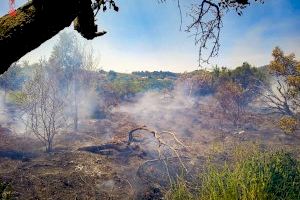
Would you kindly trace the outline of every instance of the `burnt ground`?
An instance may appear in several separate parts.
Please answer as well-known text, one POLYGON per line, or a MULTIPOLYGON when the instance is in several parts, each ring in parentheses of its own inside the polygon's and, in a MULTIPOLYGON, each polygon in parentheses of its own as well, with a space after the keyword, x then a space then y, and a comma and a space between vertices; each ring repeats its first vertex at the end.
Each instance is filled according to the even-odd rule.
MULTIPOLYGON (((55 142, 55 152, 48 154, 43 152, 43 146, 34 139, 14 134, 12 130, 4 126, 0 128, 0 177, 3 181, 11 183, 14 191, 14 199, 60 199, 64 200, 71 199, 102 199, 161 199, 165 190, 169 185, 169 180, 164 163, 157 159, 156 146, 146 145, 148 139, 142 140, 144 133, 137 134, 138 141, 128 147, 127 140, 129 131, 138 126, 149 124, 137 124, 125 113, 115 113, 106 119, 98 120, 88 120, 80 122, 80 130, 76 132, 68 131, 58 136, 55 142)), ((183 127, 177 133, 178 138, 187 146, 179 149, 181 161, 186 165, 187 172, 183 172, 179 159, 173 156, 167 161, 170 175, 173 181, 177 175, 183 175, 187 178, 191 178, 200 171, 206 158, 213 149, 221 148, 234 142, 249 141, 258 141, 266 145, 289 148, 299 152, 300 137, 296 136, 289 136, 282 133, 276 126, 276 118, 269 116, 250 113, 243 119, 242 128, 233 128, 231 122, 224 120, 222 116, 213 111, 202 109, 185 110, 185 116, 176 121, 176 127, 183 127)), ((172 129, 171 125, 166 125, 163 120, 158 120, 156 128, 162 130, 172 129)), ((221 154, 218 159, 223 159, 221 154)))

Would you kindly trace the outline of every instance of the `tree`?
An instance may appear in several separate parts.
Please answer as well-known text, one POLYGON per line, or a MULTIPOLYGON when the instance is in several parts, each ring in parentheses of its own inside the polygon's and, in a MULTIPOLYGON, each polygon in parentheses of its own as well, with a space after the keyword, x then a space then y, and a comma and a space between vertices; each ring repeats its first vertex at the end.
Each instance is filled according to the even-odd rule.
POLYGON ((5 103, 6 101, 7 92, 10 90, 17 90, 21 88, 22 83, 23 83, 25 78, 23 74, 22 75, 22 70, 20 66, 16 64, 13 64, 6 72, 1 75, 0 76, 0 86, 2 90, 3 88, 4 94, 3 98, 5 103))
POLYGON ((66 126, 66 120, 64 110, 65 102, 61 99, 63 99, 59 90, 58 82, 55 76, 47 71, 47 64, 42 60, 35 70, 33 78, 26 83, 23 90, 24 96, 19 102, 22 110, 24 112, 23 119, 26 125, 26 128, 33 133, 35 137, 41 141, 44 145, 47 152, 51 152, 53 149, 53 144, 55 136, 66 126))
POLYGON ((80 99, 80 95, 86 95, 90 92, 95 91, 94 76, 88 72, 94 71, 97 64, 93 56, 93 51, 86 51, 79 41, 77 37, 74 33, 62 32, 59 36, 59 41, 54 47, 51 55, 49 61, 52 67, 52 73, 58 74, 59 78, 60 89, 62 90, 66 98, 70 98, 69 102, 72 106, 71 113, 73 120, 74 127, 74 131, 78 130, 79 111, 80 99))
POLYGON ((189 96, 194 95, 205 95, 211 93, 212 93, 212 84, 213 79, 212 75, 209 71, 205 70, 196 70, 196 71, 189 73, 183 73, 180 77, 179 81, 183 83, 187 89, 188 90, 188 94, 189 96))
POLYGON ((215 67, 212 73, 213 73, 214 84, 214 88, 218 88, 218 87, 226 82, 231 81, 237 84, 242 87, 243 91, 243 104, 247 105, 248 104, 260 94, 261 86, 266 83, 266 73, 261 69, 254 67, 252 67, 249 63, 245 62, 240 66, 239 66, 232 70, 228 69, 224 67, 221 70, 217 67, 215 67))
MULTIPOLYGON (((80 0, 76 1, 68 0, 33 0, 16 10, 15 15, 11 16, 8 14, 0 18, 0 51, 8 53, 2 60, 0 74, 8 69, 10 65, 21 57, 58 33, 59 31, 68 26, 74 21, 75 28, 84 38, 91 39, 104 34, 107 32, 97 32, 97 26, 95 23, 95 16, 101 8, 104 12, 110 6, 117 12, 119 9, 113 0, 98 0, 92 5, 91 0, 80 0), (96 10, 94 14, 92 10, 96 10)), ((192 18, 192 22, 187 28, 187 32, 192 32, 195 37, 195 42, 199 47, 199 61, 208 62, 209 58, 217 55, 220 47, 219 40, 223 14, 231 10, 235 10, 240 16, 243 9, 250 4, 251 0, 202 0, 197 4, 192 4, 192 8, 189 14, 192 18), (202 51, 207 48, 211 49, 208 57, 204 58, 202 51)), ((178 5, 180 9, 180 0, 178 0, 178 5)), ((257 1, 263 2, 263 0, 252 0, 257 1)))
MULTIPOLYGON (((267 85, 264 87, 263 100, 267 106, 273 113, 277 113, 281 115, 286 117, 282 118, 281 123, 281 127, 285 127, 284 123, 285 124, 292 124, 291 121, 299 120, 300 96, 300 62, 295 59, 295 54, 292 53, 286 56, 283 51, 277 46, 272 53, 273 59, 268 67, 270 73, 272 77, 271 85, 267 85), (289 120, 286 118, 290 118, 289 120)), ((294 128, 290 129, 293 130, 294 128)))
POLYGON ((300 65, 299 61, 295 60, 295 54, 284 55, 284 52, 277 46, 273 51, 272 55, 274 59, 271 62, 269 66, 269 71, 273 78, 270 86, 265 86, 264 95, 263 93, 264 101, 268 107, 273 110, 273 112, 294 117, 299 117, 300 95, 300 65))
POLYGON ((244 113, 243 95, 243 91, 242 87, 237 84, 233 82, 227 82, 217 88, 216 98, 222 110, 223 114, 227 119, 232 120, 234 126, 238 126, 241 118, 244 113))

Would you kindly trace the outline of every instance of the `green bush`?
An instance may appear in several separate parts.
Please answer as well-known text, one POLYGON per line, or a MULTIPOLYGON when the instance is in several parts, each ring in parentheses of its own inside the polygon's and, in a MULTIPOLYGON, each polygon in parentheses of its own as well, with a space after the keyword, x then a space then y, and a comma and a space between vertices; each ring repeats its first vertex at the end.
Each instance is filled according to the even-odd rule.
POLYGON ((14 104, 20 105, 25 103, 26 101, 26 94, 21 91, 10 91, 8 94, 8 102, 14 104))
POLYGON ((237 147, 232 154, 232 157, 229 162, 221 164, 219 162, 211 161, 206 164, 204 173, 200 175, 200 188, 198 194, 194 193, 192 197, 190 197, 191 193, 187 188, 182 186, 182 181, 176 184, 170 191, 168 195, 177 200, 186 199, 221 200, 296 200, 300 199, 300 166, 298 161, 290 154, 282 151, 272 152, 266 152, 251 150, 245 148, 241 152, 237 147), (188 194, 188 198, 182 197, 188 194))
POLYGON ((266 189, 269 199, 300 199, 300 171, 299 162, 293 158, 290 154, 284 153, 276 153, 271 157, 270 161, 267 166, 268 166, 268 170, 269 178, 267 184, 266 189))
POLYGON ((0 200, 11 200, 12 198, 12 189, 10 184, 8 184, 1 182, 1 179, 0 182, 0 200))

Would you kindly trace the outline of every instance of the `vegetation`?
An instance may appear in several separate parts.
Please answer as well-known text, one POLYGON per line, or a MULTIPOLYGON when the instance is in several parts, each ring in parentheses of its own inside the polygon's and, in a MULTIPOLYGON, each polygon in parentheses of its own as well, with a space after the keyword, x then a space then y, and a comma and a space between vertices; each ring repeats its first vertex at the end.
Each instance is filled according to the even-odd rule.
POLYGON ((226 82, 221 86, 219 86, 219 87, 216 94, 216 98, 221 108, 223 115, 227 118, 233 122, 234 126, 238 126, 238 123, 241 119, 244 113, 244 92, 242 87, 237 84, 233 82, 226 82))
POLYGON ((12 198, 12 189, 10 184, 5 183, 1 182, 1 178, 0 180, 0 199, 3 200, 11 200, 12 198))
POLYGON ((292 134, 296 131, 297 127, 298 124, 297 119, 296 119, 292 117, 287 116, 283 116, 280 120, 279 122, 279 126, 284 132, 284 133, 288 134, 292 134))
MULTIPOLYGON (((23 183, 18 183, 18 191, 27 186, 41 191, 36 198, 45 195, 52 198, 53 193, 44 187, 55 188, 55 197, 60 197, 58 187, 68 187, 70 192, 67 199, 76 199, 73 193, 74 189, 86 187, 95 189, 95 191, 87 189, 89 200, 94 195, 101 195, 98 190, 116 187, 133 191, 138 182, 131 184, 131 177, 142 176, 146 173, 150 177, 149 182, 163 179, 173 181, 177 175, 178 163, 169 152, 162 153, 158 150, 159 157, 168 158, 162 164, 159 159, 148 160, 150 155, 155 157, 155 146, 150 142, 143 146, 143 134, 139 135, 132 143, 140 143, 129 149, 126 132, 141 124, 175 130, 163 134, 174 137, 177 129, 184 142, 190 142, 181 148, 169 147, 176 153, 176 157, 188 172, 190 167, 194 167, 199 178, 193 181, 180 176, 165 195, 166 199, 178 200, 201 199, 263 199, 300 199, 300 164, 293 154, 286 151, 276 151, 244 143, 240 145, 230 144, 229 148, 210 157, 202 150, 215 141, 220 141, 223 145, 237 138, 241 141, 262 138, 278 144, 280 140, 288 141, 292 136, 296 142, 290 141, 294 147, 298 139, 295 135, 298 129, 299 117, 299 63, 293 54, 286 55, 277 47, 273 52, 274 59, 269 66, 255 67, 246 62, 234 69, 216 66, 211 70, 202 69, 183 73, 176 73, 159 71, 151 72, 145 71, 128 74, 95 69, 96 63, 92 51, 88 51, 80 44, 75 35, 63 32, 54 48, 50 58, 34 64, 26 62, 13 66, 0 77, 0 85, 4 92, 3 111, 12 116, 0 126, 0 141, 5 147, 0 146, 0 161, 9 166, 16 162, 16 169, 11 169, 7 174, 20 173, 16 176, 10 175, 12 179, 22 177, 23 183), (21 114, 28 133, 34 135, 48 152, 59 151, 50 155, 23 152, 23 149, 30 151, 40 151, 40 145, 35 149, 28 145, 15 148, 9 145, 22 137, 10 138, 11 127, 15 127, 21 114), (140 164, 137 174, 132 173, 122 182, 122 177, 116 177, 115 169, 124 170, 119 166, 124 162, 135 167, 140 164), (270 119, 279 120, 278 125, 284 133, 292 135, 287 137, 277 129, 272 129, 273 124, 270 119), (28 178, 23 176, 25 167, 33 176, 28 178), (265 117, 265 107, 275 113, 265 117), (85 149, 92 149, 88 155, 80 151, 85 149), (104 171, 111 175, 98 176, 104 171), (264 96, 264 102, 255 101, 264 96), (133 156, 138 155, 138 159, 130 160, 133 156), (202 159, 205 155, 207 159, 207 164, 202 159), (47 176, 55 171, 55 176, 47 176), (79 158, 75 162, 73 156, 79 158), (98 187, 94 183, 103 184, 98 187), (90 164, 85 162, 90 158, 90 164), (107 162, 110 166, 107 171, 107 162)), ((11 195, 10 185, 0 183, 0 193, 4 199, 11 195)), ((154 187, 152 196, 158 196, 162 194, 160 187, 154 187)), ((32 137, 24 137, 22 141, 35 142, 32 137)), ((169 182, 159 185, 166 189, 169 182)), ((158 146, 164 146, 163 142, 158 141, 158 146)), ((155 133, 154 137, 159 140, 160 136, 155 133)), ((168 139, 173 144, 177 139, 168 139)))
POLYGON ((172 72, 166 71, 155 71, 151 72, 147 71, 139 71, 135 72, 132 72, 133 75, 136 75, 140 77, 144 77, 157 79, 172 78, 176 78, 177 76, 177 74, 172 72))
POLYGON ((284 52, 280 48, 276 47, 273 51, 272 55, 273 55, 274 59, 269 66, 270 73, 273 75, 275 83, 275 87, 270 88, 265 96, 266 100, 269 102, 269 106, 274 109, 274 111, 278 112, 284 115, 292 116, 293 117, 297 117, 298 113, 297 107, 300 105, 300 65, 299 61, 295 60, 295 54, 284 55, 284 52))
POLYGON ((193 95, 197 95, 199 96, 206 95, 210 94, 214 92, 212 75, 211 72, 210 72, 206 70, 198 70, 188 73, 184 73, 180 75, 180 79, 179 80, 184 86, 187 91, 186 93, 190 96, 193 95))
MULTIPOLYGON (((264 105, 270 110, 275 113, 279 113, 283 117, 278 126, 286 133, 290 134, 298 129, 299 114, 297 109, 299 106, 299 61, 295 60, 295 54, 285 55, 283 51, 278 48, 274 48, 273 55, 274 59, 269 66, 257 68, 245 62, 240 66, 234 69, 214 67, 211 71, 202 69, 191 72, 181 73, 177 73, 157 71, 153 72, 143 71, 130 74, 119 73, 112 71, 106 72, 102 70, 98 71, 95 70, 96 63, 94 59, 91 51, 81 50, 81 46, 74 34, 62 33, 58 42, 54 48, 51 56, 48 62, 50 72, 55 75, 58 82, 58 86, 71 107, 68 112, 68 117, 73 117, 73 129, 78 131, 78 122, 80 118, 80 107, 86 104, 84 96, 93 96, 93 102, 97 102, 93 109, 95 109, 93 117, 100 118, 104 116, 115 106, 124 101, 130 101, 136 96, 153 90, 160 91, 172 91, 176 86, 180 86, 188 96, 200 97, 210 95, 214 96, 219 105, 219 111, 237 127, 241 121, 247 108, 248 104, 254 102, 255 99, 262 97, 264 105)), ((12 67, 4 74, 0 78, 0 85, 5 92, 5 101, 7 92, 11 103, 21 98, 15 98, 22 96, 21 87, 25 82, 32 79, 32 75, 37 67, 37 64, 30 65, 25 62, 21 64, 12 67)))
POLYGON ((230 70, 224 67, 220 68, 216 67, 213 70, 214 87, 217 88, 224 84, 226 82, 233 82, 240 86, 244 91, 244 104, 246 105, 259 95, 260 88, 263 84, 268 82, 267 74, 263 67, 259 68, 254 67, 249 64, 250 63, 244 62, 242 65, 232 70, 230 70))
POLYGON ((23 99, 19 99, 21 109, 24 113, 23 117, 27 128, 31 132, 43 143, 45 147, 47 152, 51 152, 53 149, 53 144, 54 138, 62 129, 66 127, 66 119, 64 113, 64 109, 65 103, 60 96, 58 84, 56 77, 46 71, 47 69, 45 63, 41 63, 38 67, 35 72, 32 80, 26 82, 25 86, 23 90, 23 95, 19 95, 23 99))
POLYGON ((192 192, 182 180, 176 183, 168 195, 169 195, 168 199, 175 199, 182 200, 187 198, 190 199, 206 199, 217 200, 222 199, 226 200, 239 199, 261 199, 259 200, 268 199, 286 199, 295 200, 300 198, 300 166, 299 162, 292 154, 282 151, 274 151, 268 152, 261 150, 256 147, 247 145, 245 146, 239 145, 228 155, 233 155, 228 162, 222 163, 217 163, 212 160, 207 163, 205 167, 204 173, 200 174, 199 187, 198 192, 192 192))
POLYGON ((269 108, 274 112, 286 117, 282 118, 280 122, 280 126, 285 133, 294 132, 296 129, 295 123, 299 120, 300 92, 300 62, 296 60, 294 54, 285 55, 283 51, 277 46, 272 52, 273 58, 269 66, 269 71, 273 78, 272 82, 271 82, 273 86, 269 86, 269 85, 264 88, 263 99, 268 108, 269 108))
POLYGON ((51 56, 49 60, 50 69, 54 71, 51 72, 56 75, 59 80, 60 88, 64 95, 69 97, 69 104, 71 104, 73 108, 72 109, 73 126, 74 132, 78 130, 79 111, 80 97, 79 99, 80 91, 84 89, 89 88, 89 90, 93 89, 92 82, 95 79, 91 76, 86 76, 87 71, 92 71, 94 68, 94 59, 92 53, 85 51, 84 47, 81 46, 76 35, 71 33, 64 32, 60 35, 58 43, 54 47, 51 56))
MULTIPOLYGON (((106 103, 109 105, 114 105, 119 103, 122 101, 127 101, 138 94, 143 93, 154 90, 159 91, 167 89, 168 90, 173 89, 174 85, 174 80, 168 76, 169 72, 164 72, 154 73, 155 75, 149 72, 133 72, 132 74, 128 74, 118 73, 113 71, 105 72, 101 71, 104 76, 102 80, 103 83, 99 85, 97 90, 107 101, 106 103), (166 78, 156 78, 164 76, 166 78)), ((175 76, 170 76, 173 77, 175 76)))
POLYGON ((3 95, 4 101, 4 102, 6 101, 6 97, 9 90, 10 91, 20 90, 23 82, 24 82, 25 76, 22 72, 22 70, 19 65, 15 64, 11 66, 10 69, 0 76, 0 86, 1 88, 4 92, 4 97, 3 95))

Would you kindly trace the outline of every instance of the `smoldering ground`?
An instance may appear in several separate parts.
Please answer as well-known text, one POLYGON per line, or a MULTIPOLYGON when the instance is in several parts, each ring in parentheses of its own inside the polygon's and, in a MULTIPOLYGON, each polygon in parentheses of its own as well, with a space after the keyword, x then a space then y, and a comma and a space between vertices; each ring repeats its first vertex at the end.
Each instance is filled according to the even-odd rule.
POLYGON ((113 110, 116 112, 124 112, 134 119, 137 123, 141 125, 145 125, 158 130, 170 130, 178 132, 183 128, 180 122, 184 118, 188 116, 189 112, 195 105, 195 98, 185 95, 183 87, 177 86, 173 90, 163 93, 160 91, 151 91, 141 94, 134 98, 133 103, 126 103, 122 104, 117 108, 113 110))

